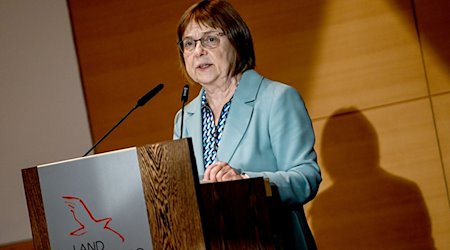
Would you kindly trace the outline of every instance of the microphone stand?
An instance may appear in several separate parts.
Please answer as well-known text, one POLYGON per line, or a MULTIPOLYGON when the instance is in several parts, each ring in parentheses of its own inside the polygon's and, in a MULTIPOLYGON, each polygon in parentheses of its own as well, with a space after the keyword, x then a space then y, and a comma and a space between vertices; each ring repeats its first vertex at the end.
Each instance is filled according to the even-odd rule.
POLYGON ((188 99, 189 89, 189 85, 185 84, 187 85, 184 85, 182 94, 181 98, 182 102, 181 117, 181 125, 180 138, 178 139, 182 139, 183 137, 183 131, 184 115, 184 111, 185 103, 186 103, 188 99))
POLYGON ((145 95, 139 99, 134 107, 117 123, 98 141, 83 155, 83 157, 87 156, 92 150, 96 148, 96 146, 100 143, 116 128, 135 110, 140 107, 143 106, 161 90, 161 89, 165 86, 161 83, 151 90, 145 95))
POLYGON ((106 138, 109 134, 125 120, 132 112, 138 108, 138 106, 136 106, 132 109, 115 125, 96 143, 83 155, 83 157, 87 156, 94 148, 106 138))

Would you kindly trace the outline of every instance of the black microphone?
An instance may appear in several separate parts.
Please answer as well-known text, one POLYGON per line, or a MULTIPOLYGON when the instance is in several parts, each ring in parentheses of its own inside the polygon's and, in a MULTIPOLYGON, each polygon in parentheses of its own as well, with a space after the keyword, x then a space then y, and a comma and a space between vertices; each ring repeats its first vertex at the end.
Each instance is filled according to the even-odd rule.
POLYGON ((189 85, 187 84, 185 85, 184 85, 181 97, 182 104, 181 115, 181 127, 180 138, 178 139, 181 139, 183 134, 183 129, 184 113, 184 109, 185 103, 186 103, 188 99, 189 89, 189 85))
POLYGON ((187 83, 186 85, 184 85, 181 97, 181 101, 183 102, 184 105, 187 102, 189 93, 189 87, 187 83))
POLYGON ((135 110, 139 107, 143 106, 149 101, 158 93, 163 89, 164 85, 164 84, 161 83, 155 87, 137 101, 136 105, 116 124, 96 143, 83 155, 83 157, 87 156, 92 150, 96 148, 96 146, 100 143, 117 127, 135 110))
POLYGON ((165 84, 160 83, 160 84, 156 86, 156 87, 151 90, 137 101, 135 108, 143 106, 158 93, 163 89, 164 85, 165 84))

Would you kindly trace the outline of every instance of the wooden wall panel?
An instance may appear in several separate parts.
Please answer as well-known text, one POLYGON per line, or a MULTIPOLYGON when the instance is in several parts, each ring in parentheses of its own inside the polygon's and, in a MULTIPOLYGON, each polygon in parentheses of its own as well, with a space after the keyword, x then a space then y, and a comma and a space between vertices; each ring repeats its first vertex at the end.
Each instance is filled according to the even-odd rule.
POLYGON ((324 172, 324 182, 318 195, 307 207, 308 217, 318 241, 319 249, 430 249, 435 245, 439 250, 449 246, 446 237, 450 232, 450 217, 445 181, 443 176, 429 100, 425 98, 420 100, 403 103, 386 107, 363 111, 353 108, 336 109, 335 115, 314 123, 317 130, 319 161, 324 172), (342 113, 346 115, 336 115, 342 113))
POLYGON ((420 38, 422 42, 424 58, 431 95, 450 91, 450 30, 448 27, 450 23, 450 1, 446 0, 435 0, 433 1, 416 1, 416 8, 420 38))
POLYGON ((411 4, 407 1, 402 1, 402 5, 394 6, 388 1, 335 0, 328 1, 324 10, 322 27, 318 27, 321 31, 317 54, 316 67, 312 77, 312 94, 306 97, 311 112, 313 117, 323 117, 331 114, 335 108, 350 105, 363 109, 426 96, 427 90, 424 72, 421 59, 419 43, 416 38, 415 28, 411 4))
POLYGON ((245 1, 231 1, 241 14, 246 21, 252 33, 255 49, 257 70, 268 78, 287 83, 296 87, 301 92, 304 97, 308 97, 313 89, 313 75, 318 65, 317 60, 317 55, 320 50, 321 30, 323 26, 323 10, 325 7, 326 1, 321 0, 317 1, 294 0, 276 1, 265 0, 261 1, 255 1, 247 0, 245 1))
POLYGON ((165 83, 165 89, 145 106, 139 109, 106 140, 99 145, 97 152, 133 146, 138 146, 171 139, 174 115, 181 106, 180 98, 182 87, 186 82, 181 73, 178 62, 176 40, 176 27, 180 14, 191 4, 187 1, 138 1, 126 2, 118 0, 98 1, 79 0, 68 1, 70 9, 86 100, 93 138, 96 142, 123 116, 133 107, 138 99, 159 83, 165 83))
MULTIPOLYGON (((432 103, 433 103, 436 125, 437 133, 439 140, 441 153, 442 157, 442 161, 443 173, 445 173, 447 184, 448 193, 450 194, 450 186, 448 185, 450 182, 450 93, 448 93, 443 95, 439 95, 432 98, 432 103)), ((450 202, 450 195, 449 197, 449 204, 450 202)))
POLYGON ((4 245, 0 246, 0 250, 33 250, 35 249, 33 245, 33 241, 30 240, 30 241, 21 242, 8 244, 9 245, 4 245))
MULTIPOLYGON (((432 233, 435 245, 437 249, 445 249, 450 246, 446 236, 450 234, 450 218, 448 198, 446 190, 446 180, 442 170, 442 165, 439 153, 439 146, 434 124, 431 104, 429 98, 397 105, 389 106, 389 113, 385 112, 374 112, 373 119, 379 132, 383 136, 380 139, 380 155, 381 165, 388 171, 398 176, 414 182, 421 191, 429 214, 432 225, 432 233)), ((403 199, 400 195, 399 202, 403 199)))

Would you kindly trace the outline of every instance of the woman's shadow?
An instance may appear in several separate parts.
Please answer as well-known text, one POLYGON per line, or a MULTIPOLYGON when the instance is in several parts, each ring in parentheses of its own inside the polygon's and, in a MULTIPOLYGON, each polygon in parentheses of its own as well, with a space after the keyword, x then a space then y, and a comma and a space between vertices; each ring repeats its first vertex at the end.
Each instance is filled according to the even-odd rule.
POLYGON ((429 215, 420 190, 415 183, 387 172, 379 166, 379 150, 377 134, 374 128, 365 116, 358 109, 350 108, 336 111, 327 121, 323 132, 321 149, 322 167, 328 173, 333 183, 329 188, 322 192, 314 199, 310 209, 311 224, 319 249, 435 249, 431 231, 431 225, 429 215))

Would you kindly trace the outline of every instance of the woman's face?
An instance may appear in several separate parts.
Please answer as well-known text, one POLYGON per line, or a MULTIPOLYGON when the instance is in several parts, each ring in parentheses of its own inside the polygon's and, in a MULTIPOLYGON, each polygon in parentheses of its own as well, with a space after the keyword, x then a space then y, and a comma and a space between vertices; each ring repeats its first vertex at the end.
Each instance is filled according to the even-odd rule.
MULTIPOLYGON (((229 77, 228 72, 229 72, 231 63, 235 57, 235 50, 226 36, 223 35, 218 37, 220 41, 217 47, 211 48, 206 48, 202 46, 200 41, 196 42, 195 47, 193 51, 184 51, 183 55, 185 62, 186 71, 193 80, 203 86, 209 86, 214 85, 219 86, 228 80, 229 77)), ((223 31, 204 26, 193 22, 191 22, 187 27, 184 33, 183 39, 190 38, 197 40, 208 34, 217 34, 223 31)))

